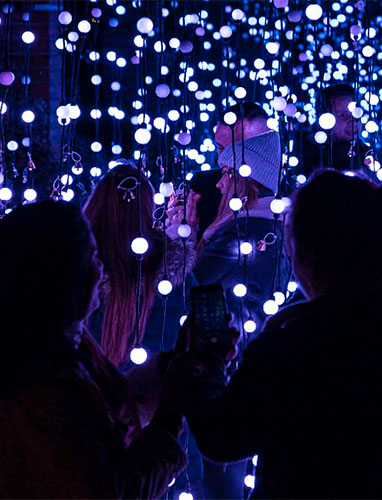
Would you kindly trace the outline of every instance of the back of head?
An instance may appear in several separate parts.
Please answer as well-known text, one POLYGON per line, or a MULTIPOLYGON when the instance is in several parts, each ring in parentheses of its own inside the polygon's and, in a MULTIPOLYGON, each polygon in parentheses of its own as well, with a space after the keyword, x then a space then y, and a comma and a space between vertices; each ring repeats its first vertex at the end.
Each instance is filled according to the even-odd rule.
POLYGON ((345 83, 341 83, 326 87, 324 90, 325 103, 327 108, 329 111, 333 109, 333 104, 334 100, 340 97, 345 97, 349 98, 353 100, 355 99, 355 92, 354 88, 350 85, 345 83))
POLYGON ((91 259, 96 248, 89 227, 78 208, 72 203, 46 201, 17 208, 0 221, 0 283, 0 316, 2 320, 2 345, 13 343, 20 351, 51 342, 55 332, 61 331, 76 321, 84 317, 89 306, 96 280, 91 259))
POLYGON ((308 183, 296 192, 290 223, 290 235, 294 250, 294 266, 300 268, 316 282, 311 284, 316 288, 323 287, 327 289, 342 287, 358 282, 362 286, 363 282, 374 283, 378 287, 382 276, 378 263, 382 252, 382 232, 380 228, 380 214, 382 210, 382 190, 365 178, 351 177, 330 169, 326 169, 317 173, 308 183))

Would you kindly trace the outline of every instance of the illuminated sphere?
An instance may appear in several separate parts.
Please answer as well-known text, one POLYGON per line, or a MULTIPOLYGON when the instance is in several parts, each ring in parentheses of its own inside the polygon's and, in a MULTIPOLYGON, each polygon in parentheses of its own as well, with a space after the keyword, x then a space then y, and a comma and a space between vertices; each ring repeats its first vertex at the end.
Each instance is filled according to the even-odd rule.
POLYGON ((102 144, 100 142, 96 141, 94 141, 91 145, 91 150, 96 153, 100 152, 102 149, 102 144))
POLYGON ((265 46, 267 51, 271 54, 274 55, 278 52, 280 45, 279 43, 274 41, 269 41, 271 42, 267 42, 265 46))
POLYGON ((181 145, 185 146, 191 143, 191 135, 187 132, 183 132, 178 135, 178 139, 177 140, 181 145))
POLYGON ((233 289, 233 292, 235 296, 240 298, 244 297, 247 293, 247 288, 244 284, 238 283, 240 284, 236 284, 233 289))
POLYGON ((191 493, 187 492, 181 492, 179 495, 179 500, 193 500, 193 495, 191 493))
POLYGON ((368 45, 367 45, 363 47, 362 52, 363 56, 368 58, 373 56, 374 55, 376 51, 375 50, 372 46, 368 45))
POLYGON ((225 25, 226 26, 222 26, 219 31, 220 34, 223 39, 227 39, 231 37, 232 35, 232 30, 229 26, 225 25))
POLYGON ((376 175, 377 175, 378 180, 382 181, 382 169, 380 169, 378 170, 376 175))
POLYGON ((259 70, 264 68, 265 66, 265 61, 262 59, 260 58, 256 58, 254 62, 254 67, 259 70))
POLYGON ((174 192, 173 184, 170 182, 162 182, 160 185, 159 190, 160 194, 165 197, 170 197, 174 192))
POLYGON ((122 153, 122 147, 118 144, 114 144, 116 145, 113 145, 111 149, 112 149, 112 153, 118 155, 122 153))
POLYGON ((34 201, 37 197, 37 191, 36 193, 35 189, 29 188, 24 191, 24 199, 30 202, 34 201))
POLYGON ((26 44, 30 44, 34 42, 35 40, 35 34, 31 31, 27 31, 23 32, 21 37, 23 42, 26 44))
POLYGON ((283 97, 279 96, 277 97, 275 97, 273 101, 273 106, 276 111, 282 111, 286 108, 287 104, 286 100, 283 97))
POLYGON ((160 281, 157 286, 158 292, 162 295, 166 295, 170 294, 173 288, 173 287, 172 283, 168 280, 166 279, 164 279, 160 281))
POLYGON ((183 238, 187 238, 190 236, 191 232, 191 227, 187 224, 180 224, 177 230, 179 236, 183 238))
POLYGON ((7 144, 7 149, 13 152, 17 150, 19 146, 18 147, 18 143, 14 140, 10 140, 7 144))
POLYGON ((147 359, 148 355, 147 356, 147 351, 142 347, 137 347, 133 348, 130 354, 130 359, 134 364, 139 365, 143 364, 147 359))
POLYGON ((58 20, 60 24, 65 25, 69 25, 72 21, 72 16, 70 12, 66 11, 62 11, 58 16, 58 20))
POLYGON ((352 25, 350 28, 350 32, 354 37, 358 37, 361 33, 361 26, 357 25, 352 25))
POLYGON ((73 182, 73 177, 71 175, 65 174, 61 176, 61 183, 66 186, 71 185, 73 182))
POLYGON ((374 133, 378 131, 379 128, 376 122, 372 120, 370 120, 366 123, 365 127, 366 131, 370 133, 374 133))
POLYGON ((74 43, 74 42, 78 41, 79 37, 78 33, 73 31, 69 33, 68 36, 69 41, 74 43))
POLYGON ((253 247, 251 243, 249 241, 245 241, 240 244, 240 252, 244 255, 248 255, 253 252, 253 247))
POLYGON ((243 177, 245 178, 250 176, 252 172, 252 170, 250 166, 246 164, 244 164, 239 167, 239 174, 243 177))
POLYGON ((160 98, 167 98, 170 93, 170 87, 166 84, 158 84, 155 90, 156 95, 160 98))
POLYGON ((62 190, 61 195, 63 200, 69 202, 73 199, 75 194, 73 190, 71 189, 64 189, 66 190, 62 190))
POLYGON ((274 295, 274 299, 278 306, 279 306, 283 305, 286 299, 285 300, 285 295, 281 291, 277 291, 272 295, 274 295))
POLYGON ((245 321, 243 326, 245 331, 248 333, 252 333, 256 330, 257 326, 254 320, 250 319, 246 320, 248 321, 245 321))
POLYGON ((3 187, 1 188, 0 189, 0 200, 3 201, 8 201, 12 198, 13 194, 11 190, 7 187, 3 187))
POLYGON ((70 117, 70 114, 68 106, 62 105, 56 109, 56 113, 57 117, 62 119, 66 119, 70 117))
POLYGON ((102 174, 102 170, 98 167, 92 167, 90 170, 90 175, 93 177, 100 177, 102 174))
POLYGON ((328 113, 323 113, 319 118, 319 123, 320 127, 326 130, 332 129, 335 125, 336 124, 336 120, 335 116, 331 113, 327 112, 328 113))
POLYGON ((198 26, 195 30, 195 34, 198 36, 204 36, 205 34, 205 30, 202 26, 198 26))
POLYGON ((4 71, 0 73, 0 84, 5 86, 9 86, 14 82, 15 78, 15 76, 12 72, 8 71, 4 71))
POLYGON ((285 8, 288 6, 288 0, 274 0, 274 3, 275 7, 280 9, 285 8))
POLYGON ((237 117, 235 113, 231 111, 224 114, 224 122, 228 125, 233 125, 237 121, 237 117))
POLYGON ((321 48, 321 53, 325 56, 329 56, 331 55, 333 51, 333 47, 329 44, 324 44, 321 48))
POLYGON ((302 16, 300 12, 295 10, 293 10, 288 13, 288 17, 289 21, 296 23, 300 21, 302 16))
POLYGON ((181 316, 179 320, 180 326, 183 326, 188 317, 187 314, 185 314, 181 316))
POLYGON ((232 210, 236 212, 240 210, 242 207, 242 203, 241 199, 237 197, 233 197, 229 202, 229 206, 231 209, 232 210))
POLYGON ((297 112, 297 107, 292 103, 288 103, 284 111, 285 115, 289 117, 293 117, 297 112))
POLYGON ((327 138, 327 134, 323 131, 319 131, 315 133, 314 137, 315 141, 319 144, 323 144, 326 142, 327 138))
POLYGON ((140 128, 138 129, 137 129, 134 135, 135 140, 138 144, 143 145, 147 145, 151 138, 151 134, 149 130, 145 128, 140 128))
POLYGON ((136 237, 131 243, 131 248, 134 253, 138 255, 142 255, 147 252, 147 251, 149 247, 147 240, 143 237, 136 237))
POLYGON ((234 9, 231 14, 233 19, 236 21, 241 21, 244 17, 244 12, 240 9, 234 9))
POLYGON ((182 53, 186 54, 190 53, 193 49, 193 45, 191 41, 187 40, 184 40, 180 45, 180 49, 182 53))
POLYGON ((155 193, 154 196, 154 203, 157 205, 163 205, 165 201, 165 200, 164 196, 160 193, 155 193))
POLYGON ((75 104, 76 105, 69 105, 69 115, 71 119, 78 119, 81 114, 81 112, 79 106, 75 104))
POLYGON ((269 315, 273 315, 277 313, 279 308, 279 307, 275 300, 269 299, 263 305, 263 310, 265 314, 269 315))
POLYGON ((305 13, 309 20, 316 21, 322 17, 323 11, 322 7, 318 4, 312 4, 308 5, 305 11, 305 13))
POLYGON ((243 87, 237 87, 234 92, 236 98, 239 99, 244 99, 246 97, 247 93, 246 89, 243 87))
POLYGON ((35 118, 35 114, 30 110, 25 110, 22 114, 21 116, 23 121, 26 123, 31 123, 33 122, 35 118))
POLYGON ((285 206, 283 200, 281 199, 275 198, 270 204, 270 208, 273 214, 280 214, 285 210, 285 206))
POLYGON ((180 46, 180 40, 177 38, 171 38, 169 42, 169 46, 173 49, 178 49, 180 46))
POLYGON ((151 32, 153 30, 154 26, 153 22, 150 18, 144 17, 140 19, 139 19, 136 25, 137 28, 139 32, 143 34, 147 34, 151 32))
POLYGON ((297 290, 298 286, 296 282, 294 281, 290 281, 288 284, 287 288, 289 292, 293 293, 297 290))
POLYGON ((252 459, 252 463, 256 468, 258 464, 258 455, 254 455, 252 459))
POLYGON ((255 487, 255 476, 253 475, 246 475, 244 479, 244 483, 246 487, 250 489, 254 489, 255 487))
POLYGON ((86 20, 83 20, 78 23, 78 29, 80 32, 81 33, 86 34, 91 30, 91 26, 90 22, 86 20))
POLYGON ((102 10, 98 8, 93 8, 91 12, 92 16, 95 18, 100 18, 102 15, 102 10))
POLYGON ((363 113, 363 109, 359 107, 356 106, 351 112, 353 117, 356 119, 358 119, 362 117, 363 113))

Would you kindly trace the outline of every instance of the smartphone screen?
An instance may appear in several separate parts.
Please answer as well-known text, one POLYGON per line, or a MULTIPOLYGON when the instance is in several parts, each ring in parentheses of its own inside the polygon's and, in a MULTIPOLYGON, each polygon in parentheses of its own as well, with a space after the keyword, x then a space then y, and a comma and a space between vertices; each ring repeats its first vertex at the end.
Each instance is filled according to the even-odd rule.
POLYGON ((207 285, 209 286, 191 287, 191 303, 195 325, 201 342, 209 344, 224 343, 229 341, 228 330, 227 312, 225 302, 224 292, 220 285, 207 285))

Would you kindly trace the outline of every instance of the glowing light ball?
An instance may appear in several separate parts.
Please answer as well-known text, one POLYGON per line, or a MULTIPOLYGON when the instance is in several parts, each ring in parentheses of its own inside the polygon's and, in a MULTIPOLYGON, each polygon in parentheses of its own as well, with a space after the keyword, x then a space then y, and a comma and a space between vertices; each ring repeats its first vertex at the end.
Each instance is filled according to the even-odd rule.
POLYGON ((166 279, 164 279, 160 281, 157 286, 158 292, 162 295, 166 295, 170 294, 173 288, 173 287, 172 283, 168 280, 166 279))
POLYGON ((81 112, 79 106, 75 104, 76 105, 71 105, 70 103, 69 108, 69 115, 71 119, 78 119, 81 114, 81 112))
POLYGON ((227 39, 231 37, 232 35, 232 30, 229 26, 225 25, 226 26, 222 26, 219 31, 220 34, 223 39, 227 39))
POLYGON ((177 230, 178 234, 181 238, 187 238, 190 236, 191 232, 192 231, 190 226, 187 224, 180 224, 177 230))
POLYGON ((4 71, 0 73, 0 84, 5 86, 9 86, 14 82, 15 78, 15 76, 12 72, 8 71, 4 71))
POLYGON ((160 193, 155 193, 154 196, 154 203, 159 206, 164 204, 165 202, 165 197, 160 193))
POLYGON ((98 167, 92 167, 90 170, 90 175, 93 177, 100 177, 102 174, 102 170, 98 167))
POLYGON ((144 18, 139 19, 136 25, 138 31, 143 34, 147 34, 151 32, 153 30, 154 26, 153 22, 150 18, 146 17, 142 17, 144 18))
POLYGON ((243 205, 241 199, 237 197, 232 197, 230 201, 229 202, 229 207, 235 212, 239 211, 242 207, 243 205))
POLYGON ((321 48, 321 53, 325 56, 330 56, 332 53, 334 49, 333 48, 330 44, 324 44, 321 48))
POLYGON ((306 16, 312 21, 316 21, 320 19, 322 17, 323 11, 322 7, 318 4, 311 4, 306 7, 305 12, 306 16))
POLYGON ((247 93, 246 89, 242 87, 237 87, 234 92, 236 98, 239 99, 244 99, 246 97, 247 93))
POLYGON ((279 309, 279 307, 276 301, 271 299, 268 299, 263 305, 263 310, 265 314, 269 315, 273 315, 277 313, 279 309))
POLYGON ((364 57, 370 58, 371 57, 375 54, 376 50, 371 46, 369 45, 365 45, 362 50, 362 55, 363 53, 364 57))
POLYGON ((72 22, 72 16, 70 12, 66 11, 62 11, 58 16, 58 20, 60 24, 67 26, 68 25, 72 22))
POLYGON ((351 111, 353 118, 358 119, 362 117, 363 113, 363 109, 357 106, 351 111))
POLYGON ((319 126, 325 130, 329 130, 332 129, 335 125, 336 124, 336 120, 335 116, 331 113, 327 112, 328 113, 323 113, 319 118, 319 126))
POLYGON ((27 31, 23 32, 21 37, 23 42, 26 44, 30 44, 34 42, 35 40, 35 34, 31 31, 27 31))
POLYGON ((300 21, 302 16, 300 12, 295 10, 293 10, 288 13, 288 18, 290 22, 296 23, 300 21))
POLYGON ((244 13, 241 9, 234 9, 231 14, 232 18, 236 21, 241 21, 244 17, 245 14, 244 13))
POLYGON ((179 500, 193 500, 193 495, 191 493, 187 492, 181 492, 179 495, 179 500))
POLYGON ((254 489, 255 487, 255 476, 253 475, 246 475, 244 479, 244 483, 246 487, 250 489, 254 489))
POLYGON ((286 108, 284 110, 285 115, 289 117, 293 117, 297 112, 297 107, 292 103, 288 103, 286 106, 286 108))
POLYGON ((263 59, 259 58, 256 58, 254 62, 254 67, 259 70, 263 69, 265 66, 265 61, 263 59))
POLYGON ((265 46, 267 51, 271 54, 274 55, 279 51, 280 45, 278 42, 274 41, 269 41, 271 42, 267 42, 265 46))
MULTIPOLYGON (((185 314, 181 316, 179 320, 180 326, 183 326, 188 317, 187 314, 185 314)), ((171 482, 169 485, 170 488, 171 484, 171 482)), ((175 480, 174 481, 175 483, 175 480)))
POLYGON ((287 104, 286 100, 283 97, 279 96, 277 97, 275 97, 273 101, 273 106, 276 111, 282 111, 286 108, 287 104))
POLYGON ((66 190, 62 190, 61 195, 63 200, 69 202, 73 199, 75 194, 73 190, 71 189, 64 189, 66 190))
POLYGON ((181 145, 185 146, 191 143, 191 135, 187 132, 181 132, 178 136, 177 140, 181 145))
POLYGON ((160 194, 165 197, 170 197, 174 192, 174 188, 172 183, 170 182, 162 182, 160 185, 159 190, 160 194))
POLYGON ((205 30, 202 26, 198 26, 195 30, 195 34, 198 36, 204 36, 205 34, 205 30))
POLYGON ((233 292, 235 296, 240 298, 244 297, 247 293, 247 288, 244 284, 238 283, 240 284, 236 284, 233 288, 233 292))
POLYGON ((24 194, 24 199, 29 202, 35 201, 37 197, 37 193, 34 188, 29 188, 25 190, 23 196, 24 194))
POLYGON ((91 25, 90 22, 86 20, 83 20, 78 23, 78 29, 80 33, 85 34, 89 33, 91 29, 91 25))
POLYGON ((374 133, 378 131, 379 129, 379 128, 376 122, 372 120, 370 120, 366 123, 365 127, 366 131, 370 133, 374 133))
POLYGON ((244 164, 239 167, 239 173, 242 177, 246 178, 250 176, 252 172, 252 170, 250 166, 246 164, 244 164))
POLYGON ((288 291, 292 293, 293 293, 297 290, 298 286, 296 282, 294 281, 290 281, 287 286, 288 291))
POLYGON ((145 128, 140 128, 138 129, 137 129, 134 135, 135 140, 138 144, 142 145, 146 145, 151 139, 151 134, 149 130, 145 128))
POLYGON ((26 123, 31 123, 33 122, 35 118, 35 114, 30 110, 25 110, 22 114, 21 116, 23 121, 26 123))
POLYGON ((139 365, 143 364, 147 359, 148 355, 147 356, 147 351, 142 347, 137 347, 133 348, 130 354, 130 359, 134 364, 139 365))
POLYGON ((353 39, 358 39, 358 38, 361 34, 362 28, 361 30, 361 26, 357 25, 352 25, 350 28, 350 32, 352 40, 353 39))
POLYGON ((224 114, 224 122, 228 125, 232 125, 236 123, 237 119, 237 117, 235 113, 231 111, 224 114))
POLYGON ((68 119, 70 116, 69 107, 65 105, 60 105, 56 110, 56 114, 58 118, 64 119, 68 119))
POLYGON ((13 193, 10 188, 6 187, 2 187, 1 189, 0 187, 0 200, 3 201, 8 201, 12 198, 13 194, 13 193))
POLYGON ((170 93, 170 87, 166 84, 158 84, 155 90, 156 95, 160 98, 167 98, 170 93))
POLYGON ((10 140, 7 144, 7 146, 8 150, 13 152, 17 150, 19 146, 18 147, 18 143, 14 140, 10 140))
POLYGON ((306 181, 307 180, 305 175, 301 174, 299 174, 296 179, 299 184, 304 184, 306 181))
POLYGON ((270 208, 272 212, 273 213, 277 215, 281 214, 285 210, 285 206, 283 200, 281 199, 275 198, 270 204, 270 208))
POLYGON ((319 144, 324 144, 327 140, 328 136, 327 135, 324 131, 319 131, 315 133, 314 137, 315 141, 319 144))
POLYGON ((147 241, 144 237, 136 237, 131 243, 131 248, 134 253, 138 255, 142 255, 146 253, 149 247, 149 245, 147 241))
POLYGON ((99 75, 93 75, 91 78, 91 83, 94 85, 100 85, 102 82, 102 77, 99 75))
POLYGON ((256 330, 257 326, 254 320, 250 319, 246 320, 248 321, 245 321, 243 326, 245 331, 248 333, 252 333, 256 330))
POLYGON ((244 255, 248 255, 253 252, 253 247, 251 243, 249 241, 245 241, 240 244, 240 252, 244 255))
POLYGON ((102 15, 102 10, 98 8, 93 8, 91 12, 92 16, 95 18, 100 18, 102 15))
POLYGON ((187 40, 184 40, 180 45, 180 49, 182 53, 187 54, 191 53, 193 49, 193 45, 191 41, 187 40))
POLYGON ((169 46, 173 49, 175 50, 179 48, 181 43, 180 44, 180 40, 177 38, 171 38, 169 42, 169 46))
POLYGON ((277 291, 273 293, 274 299, 278 306, 280 306, 284 304, 286 299, 285 295, 281 291, 277 291))
POLYGON ((96 153, 99 153, 102 149, 102 144, 100 142, 96 141, 94 141, 91 145, 91 150, 96 153))
POLYGON ((253 467, 257 467, 258 463, 258 455, 254 455, 252 459, 252 464, 255 466, 253 467))
POLYGON ((70 32, 68 35, 68 37, 69 41, 74 43, 78 41, 79 37, 78 33, 76 32, 70 32))

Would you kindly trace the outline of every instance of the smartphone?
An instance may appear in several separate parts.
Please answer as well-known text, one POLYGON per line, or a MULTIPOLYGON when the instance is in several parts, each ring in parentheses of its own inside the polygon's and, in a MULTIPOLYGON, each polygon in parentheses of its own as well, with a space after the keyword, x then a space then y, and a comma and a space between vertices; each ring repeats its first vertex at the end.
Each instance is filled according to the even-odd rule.
POLYGON ((190 291, 191 306, 195 325, 197 330, 200 342, 209 345, 225 343, 229 342, 229 327, 224 292, 221 285, 213 285, 192 287, 190 291))

